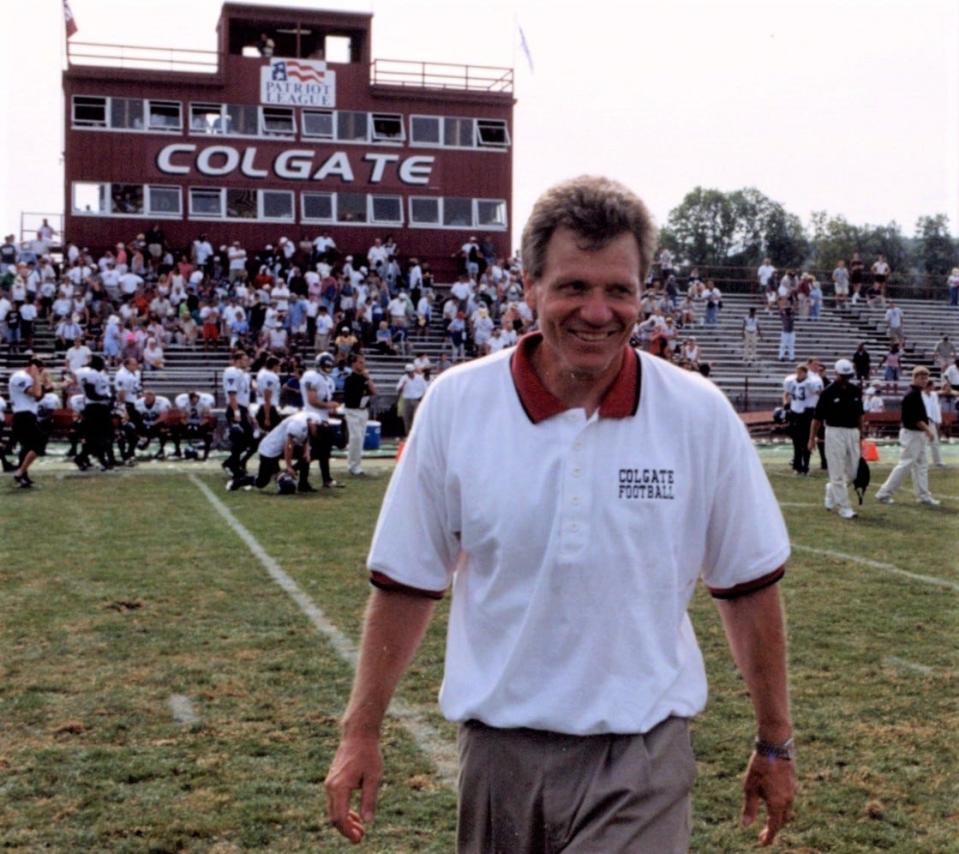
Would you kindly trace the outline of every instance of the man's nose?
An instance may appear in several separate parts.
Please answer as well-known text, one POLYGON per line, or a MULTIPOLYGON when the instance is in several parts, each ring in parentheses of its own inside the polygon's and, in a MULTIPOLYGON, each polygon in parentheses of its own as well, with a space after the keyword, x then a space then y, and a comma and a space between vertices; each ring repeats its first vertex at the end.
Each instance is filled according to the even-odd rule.
POLYGON ((581 307, 580 312, 581 318, 592 325, 601 326, 609 322, 614 315, 607 296, 602 290, 596 290, 589 293, 581 307))

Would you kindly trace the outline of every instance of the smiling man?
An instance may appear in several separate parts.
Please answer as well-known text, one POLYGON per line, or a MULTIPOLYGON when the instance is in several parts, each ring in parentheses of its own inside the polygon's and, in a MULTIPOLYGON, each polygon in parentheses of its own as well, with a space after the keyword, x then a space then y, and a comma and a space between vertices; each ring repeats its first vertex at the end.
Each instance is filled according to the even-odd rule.
POLYGON ((745 777, 744 824, 755 820, 760 799, 768 809, 760 841, 769 845, 787 819, 795 786, 785 659, 785 634, 777 585, 789 552, 785 525, 747 433, 723 395, 704 379, 628 347, 657 236, 646 206, 625 187, 608 179, 584 177, 556 186, 539 199, 523 233, 524 286, 540 327, 512 348, 445 372, 429 389, 384 500, 368 563, 373 590, 366 617, 359 667, 326 786, 331 823, 356 843, 373 817, 382 769, 379 734, 391 695, 423 636, 436 600, 453 587, 441 709, 460 725, 459 852, 634 851, 681 852, 690 846, 690 790, 696 771, 687 724, 706 704, 706 672, 686 610, 700 577, 716 598, 729 642, 752 699, 757 721, 756 739, 745 777), (503 468, 522 468, 521 480, 505 501, 501 492, 503 468), (361 790, 358 812, 350 806, 353 791, 361 790))

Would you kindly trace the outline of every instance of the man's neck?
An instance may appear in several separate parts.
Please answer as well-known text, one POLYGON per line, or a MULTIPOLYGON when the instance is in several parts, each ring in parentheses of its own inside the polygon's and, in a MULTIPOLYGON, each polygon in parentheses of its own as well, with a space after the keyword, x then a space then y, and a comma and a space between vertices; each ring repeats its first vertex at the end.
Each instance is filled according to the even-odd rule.
POLYGON ((561 370, 555 362, 548 359, 543 351, 543 343, 532 352, 531 361, 533 368, 548 391, 571 409, 584 408, 588 419, 598 409, 607 393, 613 385, 622 367, 622 353, 616 362, 616 369, 600 377, 561 370))

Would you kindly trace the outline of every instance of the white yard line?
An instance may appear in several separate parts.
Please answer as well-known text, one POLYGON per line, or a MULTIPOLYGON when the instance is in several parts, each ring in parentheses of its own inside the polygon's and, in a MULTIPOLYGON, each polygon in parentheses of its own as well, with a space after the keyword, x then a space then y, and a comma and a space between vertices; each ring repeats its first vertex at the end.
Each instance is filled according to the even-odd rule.
MULTIPOLYGON (((358 660, 357 646, 333 624, 316 604, 266 551, 258 541, 236 518, 227 507, 206 484, 191 473, 190 479, 229 526, 246 545, 271 577, 293 600, 322 636, 327 639, 338 655, 355 670, 358 660)), ((438 779, 447 786, 455 788, 458 764, 456 747, 433 727, 422 708, 394 698, 390 707, 390 714, 400 722, 412 736, 420 750, 430 758, 436 768, 438 779)))
POLYGON ((179 724, 185 726, 190 726, 199 723, 200 719, 196 713, 190 698, 184 695, 174 694, 168 698, 168 704, 175 721, 179 724))
POLYGON ((823 507, 822 502, 779 502, 779 507, 794 508, 823 507))
POLYGON ((948 589, 959 592, 959 583, 938 577, 918 574, 907 571, 890 564, 840 552, 792 543, 793 550, 832 558, 853 563, 908 578, 915 581, 948 589))
POLYGON ((912 662, 893 656, 886 656, 882 658, 882 665, 893 669, 906 671, 926 676, 933 675, 935 671, 932 667, 912 662))

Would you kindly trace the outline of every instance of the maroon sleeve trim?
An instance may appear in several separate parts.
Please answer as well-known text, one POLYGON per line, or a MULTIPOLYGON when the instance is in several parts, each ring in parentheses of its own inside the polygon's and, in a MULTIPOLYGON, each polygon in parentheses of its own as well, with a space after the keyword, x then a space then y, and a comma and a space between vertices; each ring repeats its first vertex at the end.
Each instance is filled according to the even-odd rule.
POLYGON ((714 598, 726 600, 736 598, 756 592, 778 582, 785 574, 784 564, 772 572, 758 578, 727 588, 716 588, 708 587, 710 593, 714 598))
POLYGON ((438 600, 444 599, 445 590, 441 591, 428 590, 411 586, 398 582, 386 575, 373 569, 370 573, 370 583, 378 589, 388 592, 400 592, 412 595, 438 600))

